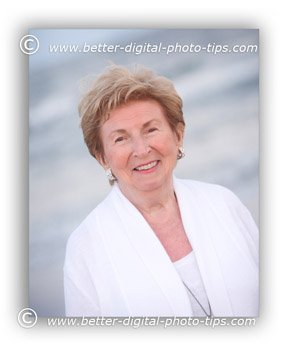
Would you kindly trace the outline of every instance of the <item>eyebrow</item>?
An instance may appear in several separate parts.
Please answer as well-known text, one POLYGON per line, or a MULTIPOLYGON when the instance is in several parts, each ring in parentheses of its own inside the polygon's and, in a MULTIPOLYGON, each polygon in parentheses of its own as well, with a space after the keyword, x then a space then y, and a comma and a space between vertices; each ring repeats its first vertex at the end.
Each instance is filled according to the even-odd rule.
MULTIPOLYGON (((142 128, 144 129, 152 125, 153 124, 158 123, 158 124, 162 123, 158 120, 154 119, 152 120, 151 120, 143 124, 142 128)), ((123 129, 117 129, 113 131, 112 131, 109 136, 110 137, 114 135, 115 134, 123 134, 127 133, 127 130, 123 129)))

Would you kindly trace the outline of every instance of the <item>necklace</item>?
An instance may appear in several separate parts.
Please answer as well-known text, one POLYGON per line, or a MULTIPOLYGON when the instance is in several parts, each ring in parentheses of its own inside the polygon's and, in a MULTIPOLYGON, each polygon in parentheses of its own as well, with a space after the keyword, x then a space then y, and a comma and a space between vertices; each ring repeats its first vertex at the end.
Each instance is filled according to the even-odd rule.
POLYGON ((202 305, 190 289, 185 283, 186 282, 182 281, 184 285, 190 293, 201 308, 207 317, 211 317, 213 316, 212 313, 211 307, 208 299, 209 313, 209 315, 206 311, 202 305))

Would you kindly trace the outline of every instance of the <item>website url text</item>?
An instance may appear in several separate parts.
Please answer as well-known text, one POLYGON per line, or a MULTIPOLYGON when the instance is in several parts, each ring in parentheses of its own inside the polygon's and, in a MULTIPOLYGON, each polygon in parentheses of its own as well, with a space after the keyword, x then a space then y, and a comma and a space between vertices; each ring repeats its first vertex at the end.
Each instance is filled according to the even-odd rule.
POLYGON ((222 45, 214 43, 209 43, 204 46, 197 44, 190 43, 188 44, 181 44, 177 43, 168 45, 163 45, 162 43, 154 44, 149 43, 139 44, 132 42, 126 45, 101 43, 93 44, 89 44, 85 42, 81 47, 81 45, 57 44, 49 45, 49 52, 54 54, 77 53, 96 53, 100 54, 105 53, 115 53, 119 52, 130 53, 137 55, 144 53, 165 53, 166 55, 176 53, 195 53, 206 52, 210 54, 229 53, 258 53, 258 45, 234 45, 230 47, 229 45, 222 45))
POLYGON ((83 317, 81 318, 48 318, 48 326, 72 326, 76 327, 91 326, 113 326, 117 325, 130 326, 134 328, 138 328, 142 326, 156 326, 161 325, 165 328, 173 326, 193 326, 204 325, 213 328, 220 326, 255 326, 256 320, 255 318, 225 318, 207 317, 202 319, 190 317, 186 318, 181 318, 175 317, 171 318, 149 317, 143 317, 139 318, 135 317, 119 318, 109 318, 101 317, 91 318, 83 317))

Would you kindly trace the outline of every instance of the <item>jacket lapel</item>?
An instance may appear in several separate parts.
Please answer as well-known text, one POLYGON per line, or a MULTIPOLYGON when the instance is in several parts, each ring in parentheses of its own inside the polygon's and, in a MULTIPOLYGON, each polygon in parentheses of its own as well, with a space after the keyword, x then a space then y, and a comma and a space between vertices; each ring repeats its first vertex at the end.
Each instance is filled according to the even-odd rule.
MULTIPOLYGON (((121 192, 116 184, 113 189, 113 201, 116 212, 120 222, 118 229, 121 234, 121 237, 129 240, 131 246, 128 251, 127 256, 131 256, 129 263, 119 266, 123 271, 119 276, 129 301, 129 307, 131 315, 139 315, 138 311, 139 299, 139 290, 143 290, 143 299, 141 303, 142 307, 146 305, 147 310, 149 305, 151 308, 148 314, 158 316, 192 316, 192 311, 189 299, 183 284, 176 271, 173 264, 156 235, 139 211, 133 206, 121 192), (145 297, 145 292, 149 293, 145 297), (133 276, 130 275, 133 271, 133 276)), ((114 241, 114 245, 119 248, 120 244, 114 241)), ((120 257, 116 260, 123 261, 120 257)))
POLYGON ((197 189, 193 190, 189 189, 181 183, 178 179, 174 178, 174 186, 179 206, 183 224, 189 240, 191 244, 196 257, 199 268, 210 304, 214 316, 232 316, 233 314, 232 307, 229 298, 226 285, 224 280, 215 246, 221 246, 221 244, 216 244, 212 240, 210 234, 211 230, 217 234, 217 227, 221 227, 211 212, 207 212, 207 205, 201 204, 202 196, 196 194, 198 193, 197 189))

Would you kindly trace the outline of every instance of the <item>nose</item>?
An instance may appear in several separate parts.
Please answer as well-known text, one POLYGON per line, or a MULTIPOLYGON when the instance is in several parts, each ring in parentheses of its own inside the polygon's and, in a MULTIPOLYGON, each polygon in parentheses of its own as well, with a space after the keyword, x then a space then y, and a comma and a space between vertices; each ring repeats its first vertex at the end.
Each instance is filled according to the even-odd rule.
POLYGON ((138 137, 134 139, 133 140, 132 144, 133 148, 133 155, 136 157, 142 158, 145 157, 150 153, 151 149, 148 142, 142 137, 138 137))

